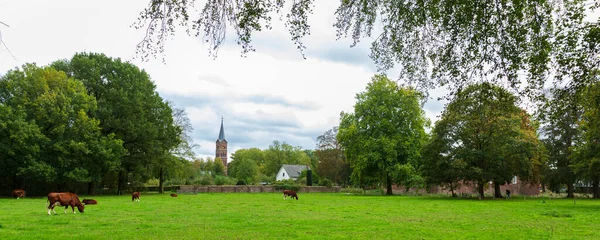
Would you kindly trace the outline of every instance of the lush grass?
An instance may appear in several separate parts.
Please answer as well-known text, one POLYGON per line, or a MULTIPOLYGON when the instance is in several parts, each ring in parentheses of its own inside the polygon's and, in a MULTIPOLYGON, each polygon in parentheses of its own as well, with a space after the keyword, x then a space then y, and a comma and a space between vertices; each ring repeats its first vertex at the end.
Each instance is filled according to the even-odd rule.
POLYGON ((283 200, 281 194, 269 193, 260 194, 232 193, 228 194, 206 194, 190 195, 180 194, 178 198, 173 198, 166 194, 142 194, 141 202, 131 202, 131 196, 94 196, 100 204, 87 206, 84 214, 63 213, 63 208, 56 208, 57 215, 49 216, 45 210, 46 198, 0 199, 0 239, 129 239, 133 237, 139 239, 328 239, 336 238, 351 239, 600 239, 600 200, 580 200, 554 199, 543 202, 540 198, 499 200, 454 199, 443 197, 365 196, 338 194, 299 193, 300 200, 283 200))

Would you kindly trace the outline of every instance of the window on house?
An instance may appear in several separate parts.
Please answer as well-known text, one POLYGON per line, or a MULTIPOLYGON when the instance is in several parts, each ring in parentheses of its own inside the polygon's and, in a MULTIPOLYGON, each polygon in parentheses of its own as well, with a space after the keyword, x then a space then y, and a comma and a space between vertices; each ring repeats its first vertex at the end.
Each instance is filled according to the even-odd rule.
POLYGON ((512 184, 517 184, 517 176, 514 176, 512 180, 512 184))
POLYGON ((281 175, 285 177, 285 173, 281 173, 283 174, 281 175))

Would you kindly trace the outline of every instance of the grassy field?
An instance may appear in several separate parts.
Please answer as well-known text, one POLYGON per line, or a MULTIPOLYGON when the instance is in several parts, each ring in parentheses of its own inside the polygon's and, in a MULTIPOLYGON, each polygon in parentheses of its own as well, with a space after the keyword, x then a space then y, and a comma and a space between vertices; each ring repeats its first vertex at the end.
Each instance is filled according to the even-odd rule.
POLYGON ((173 198, 166 194, 142 194, 141 202, 131 202, 131 196, 93 196, 100 204, 87 206, 84 214, 63 213, 64 208, 56 208, 57 215, 49 216, 45 209, 46 199, 29 197, 22 199, 0 198, 0 239, 132 239, 219 239, 408 239, 600 239, 600 201, 578 199, 575 204, 573 200, 561 199, 543 200, 538 198, 499 200, 453 199, 442 197, 384 196, 364 196, 340 194, 299 193, 300 200, 283 200, 281 194, 271 193, 256 194, 242 193, 225 194, 206 194, 190 195, 180 194, 178 198, 173 198))

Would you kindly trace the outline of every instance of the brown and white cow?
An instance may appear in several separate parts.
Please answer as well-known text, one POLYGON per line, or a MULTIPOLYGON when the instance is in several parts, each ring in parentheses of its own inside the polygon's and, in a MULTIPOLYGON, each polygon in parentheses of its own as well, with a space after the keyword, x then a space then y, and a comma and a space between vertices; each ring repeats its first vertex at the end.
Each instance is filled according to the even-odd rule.
POLYGON ((68 207, 71 206, 73 213, 76 213, 74 209, 76 205, 80 213, 84 213, 84 205, 80 201, 77 195, 73 193, 67 192, 52 192, 48 194, 48 200, 49 204, 47 208, 49 216, 51 215, 51 211, 55 213, 54 206, 65 206, 65 214, 68 207))
POLYGON ((85 205, 90 205, 97 204, 97 201, 93 199, 83 199, 82 203, 85 205))
POLYGON ((141 196, 140 192, 133 192, 132 195, 132 201, 133 201, 137 200, 139 203, 140 199, 140 194, 141 196))
POLYGON ((290 196, 293 200, 293 198, 297 198, 295 199, 298 200, 298 197, 296 192, 292 190, 284 190, 283 192, 283 196, 285 200, 287 196, 290 196))
POLYGON ((16 189, 12 191, 12 195, 13 197, 18 199, 21 198, 25 197, 26 192, 24 190, 20 189, 16 189))

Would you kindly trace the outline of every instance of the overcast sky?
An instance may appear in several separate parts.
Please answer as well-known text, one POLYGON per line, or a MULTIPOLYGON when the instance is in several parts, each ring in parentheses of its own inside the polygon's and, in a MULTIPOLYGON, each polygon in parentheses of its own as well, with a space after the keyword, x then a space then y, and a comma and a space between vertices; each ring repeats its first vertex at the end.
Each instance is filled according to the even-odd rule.
MULTIPOLYGON (((311 35, 304 40, 307 49, 305 61, 296 49, 282 23, 277 22, 272 30, 257 34, 254 38, 254 45, 257 51, 244 58, 240 57, 241 48, 234 43, 234 35, 228 35, 228 43, 219 51, 218 58, 214 60, 208 56, 207 45, 203 45, 201 40, 187 35, 183 29, 166 45, 166 64, 159 58, 144 62, 134 58, 135 46, 143 37, 144 31, 130 27, 150 0, 116 0, 94 1, 68 0, 51 1, 43 0, 0 0, 0 20, 11 27, 0 26, 2 39, 17 60, 11 57, 4 46, 0 46, 0 74, 26 63, 36 63, 41 66, 59 59, 69 59, 77 52, 97 52, 128 61, 147 71, 157 86, 157 90, 163 98, 174 102, 175 106, 186 110, 194 128, 193 135, 195 143, 202 145, 195 150, 199 157, 214 156, 221 118, 223 115, 226 139, 229 143, 229 154, 241 148, 267 148, 275 140, 283 141, 294 146, 300 146, 304 149, 314 149, 317 137, 339 123, 340 111, 352 111, 355 94, 365 89, 367 83, 376 72, 374 64, 368 56, 371 39, 364 39, 357 47, 350 48, 350 39, 335 40, 334 13, 340 1, 316 1, 315 13, 310 16, 311 35)), ((430 99, 425 106, 426 115, 434 122, 442 110, 443 104, 430 99)), ((392 70, 386 73, 391 79, 397 79, 397 71, 392 70)), ((435 91, 431 96, 440 96, 444 91, 435 91)), ((205 1, 197 1, 199 7, 205 1)))

